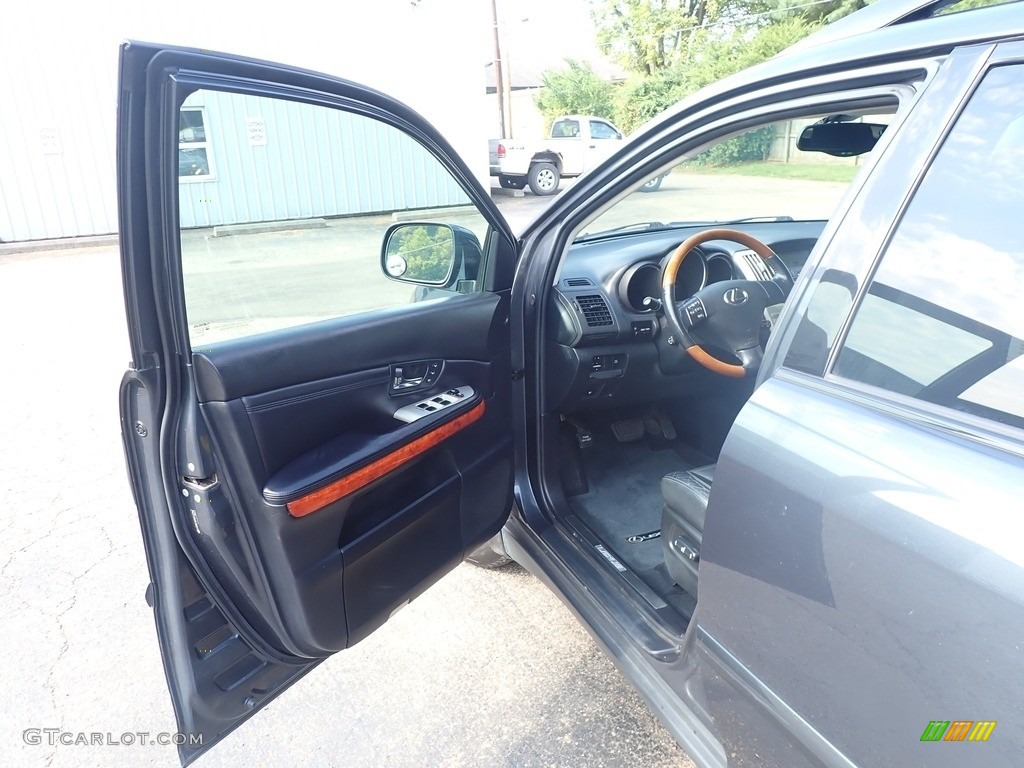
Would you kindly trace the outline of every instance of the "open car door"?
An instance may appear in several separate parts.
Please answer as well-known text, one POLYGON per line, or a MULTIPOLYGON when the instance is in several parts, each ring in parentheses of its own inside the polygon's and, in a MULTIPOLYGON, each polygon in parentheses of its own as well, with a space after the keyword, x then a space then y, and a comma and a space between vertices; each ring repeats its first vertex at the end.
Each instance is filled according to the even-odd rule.
POLYGON ((119 390, 122 435, 153 586, 148 592, 180 733, 182 764, 192 761, 327 656, 360 641, 502 527, 511 505, 513 485, 508 307, 517 246, 492 202, 443 138, 411 109, 373 90, 315 73, 203 51, 127 43, 121 49, 118 169, 122 270, 133 360, 119 390))

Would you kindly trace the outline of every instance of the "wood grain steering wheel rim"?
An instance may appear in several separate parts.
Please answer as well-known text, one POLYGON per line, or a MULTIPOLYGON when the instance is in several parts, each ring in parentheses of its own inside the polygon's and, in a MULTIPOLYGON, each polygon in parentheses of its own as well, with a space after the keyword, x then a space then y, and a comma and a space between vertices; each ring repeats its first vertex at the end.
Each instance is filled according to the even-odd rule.
POLYGON ((697 246, 712 240, 727 240, 745 245, 766 261, 774 257, 774 252, 757 238, 740 231, 726 228, 704 230, 692 236, 682 243, 671 255, 663 268, 662 283, 663 294, 672 298, 672 302, 664 302, 666 313, 671 313, 670 325, 678 326, 677 330, 683 349, 698 363, 712 372, 729 377, 739 378, 747 375, 747 369, 741 365, 724 362, 707 353, 682 327, 679 323, 675 300, 675 285, 679 269, 687 255, 697 246))

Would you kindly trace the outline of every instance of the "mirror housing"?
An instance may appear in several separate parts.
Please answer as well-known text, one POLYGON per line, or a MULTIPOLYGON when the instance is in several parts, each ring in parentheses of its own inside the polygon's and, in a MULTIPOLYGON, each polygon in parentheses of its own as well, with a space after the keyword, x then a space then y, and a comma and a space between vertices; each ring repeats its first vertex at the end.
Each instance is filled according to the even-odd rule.
POLYGON ((887 126, 883 124, 848 122, 821 122, 806 127, 802 130, 796 146, 800 151, 819 152, 838 157, 851 157, 869 152, 875 145, 887 126))
POLYGON ((385 233, 381 253, 380 268, 388 278, 396 281, 428 286, 442 286, 449 283, 456 263, 455 232, 451 226, 444 224, 417 222, 392 224, 385 233))

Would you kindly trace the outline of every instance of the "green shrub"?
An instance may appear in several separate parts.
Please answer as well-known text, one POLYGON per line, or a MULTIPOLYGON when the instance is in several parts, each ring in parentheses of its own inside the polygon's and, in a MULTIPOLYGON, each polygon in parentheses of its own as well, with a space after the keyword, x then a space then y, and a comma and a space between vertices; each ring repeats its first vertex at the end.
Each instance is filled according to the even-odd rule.
POLYGON ((753 162, 760 162, 767 159, 770 153, 773 137, 773 129, 770 125, 738 135, 726 140, 695 156, 691 161, 694 165, 711 166, 723 166, 753 162))

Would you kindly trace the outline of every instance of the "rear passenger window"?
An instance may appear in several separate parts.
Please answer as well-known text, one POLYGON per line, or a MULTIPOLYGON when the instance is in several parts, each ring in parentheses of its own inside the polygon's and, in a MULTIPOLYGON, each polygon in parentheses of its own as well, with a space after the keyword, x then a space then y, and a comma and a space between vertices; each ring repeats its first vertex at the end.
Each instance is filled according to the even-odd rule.
POLYGON ((1020 65, 994 68, 980 85, 939 152, 909 206, 852 321, 833 368, 835 375, 1024 428, 1024 238, 1021 215, 1024 210, 1024 84, 1020 65))

